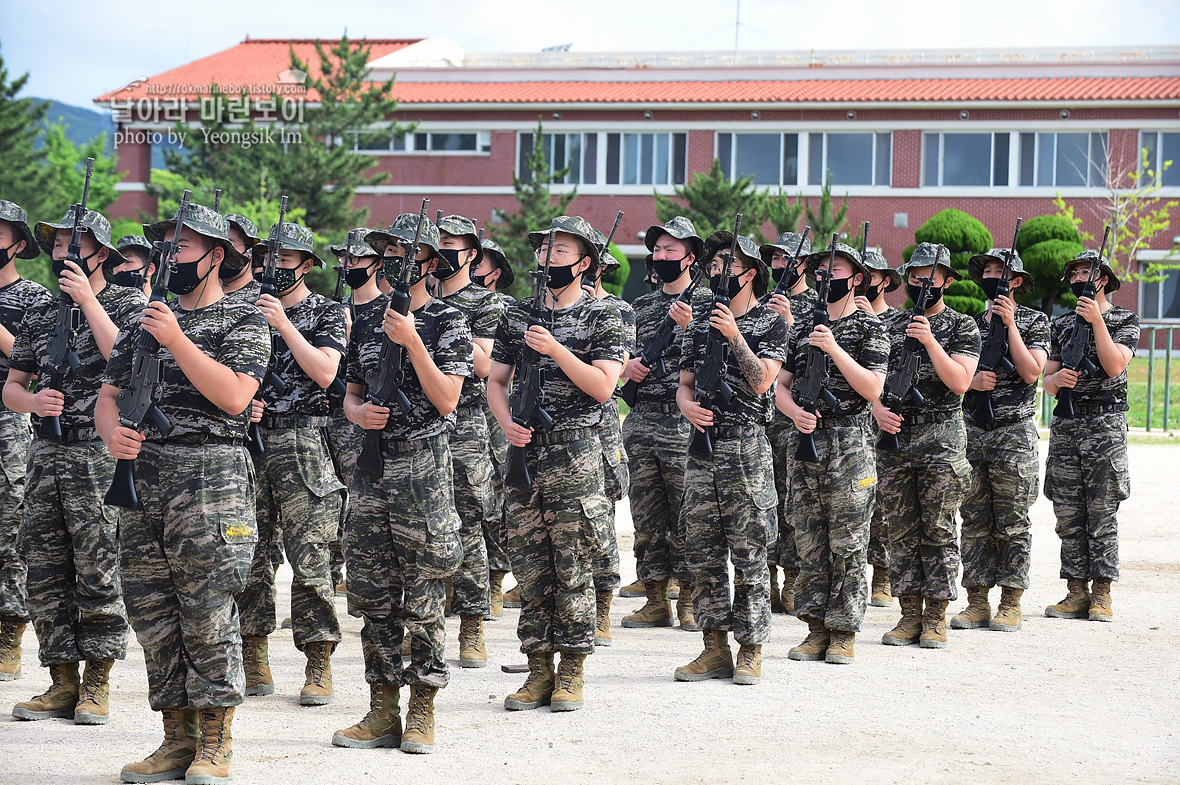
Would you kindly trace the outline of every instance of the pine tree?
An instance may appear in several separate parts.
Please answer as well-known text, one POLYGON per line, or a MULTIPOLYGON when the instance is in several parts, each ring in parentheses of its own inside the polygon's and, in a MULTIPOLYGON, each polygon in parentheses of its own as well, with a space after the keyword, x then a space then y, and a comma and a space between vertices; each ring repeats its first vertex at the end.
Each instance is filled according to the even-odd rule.
MULTIPOLYGON (((657 217, 662 224, 679 215, 692 220, 699 236, 705 239, 712 233, 719 230, 732 231, 736 213, 743 213, 742 234, 751 235, 759 243, 765 239, 761 231, 761 226, 769 220, 768 193, 757 189, 751 176, 742 176, 731 182, 722 171, 719 159, 715 159, 708 173, 695 173, 688 184, 674 187, 675 198, 665 196, 657 192, 654 194, 657 217)), ((776 215, 783 216, 781 208, 776 215)))
POLYGON ((805 210, 806 202, 801 195, 797 196, 794 201, 790 201, 780 187, 777 196, 766 196, 767 218, 774 227, 776 235, 786 232, 799 232, 799 220, 805 210))
MULTIPOLYGON (((16 98, 25 86, 30 75, 26 73, 10 83, 7 69, 0 55, 0 198, 18 203, 29 213, 31 220, 37 220, 49 214, 50 171, 45 165, 47 151, 34 149, 50 104, 38 103, 34 98, 16 98)), ((60 218, 61 214, 53 216, 52 221, 60 218)))
MULTIPOLYGON (((840 207, 836 210, 831 196, 832 184, 831 170, 827 170, 823 184, 817 211, 813 211, 808 200, 804 200, 807 225, 811 227, 812 247, 824 248, 828 247, 833 233, 839 234, 845 226, 849 207, 846 195, 840 207)), ((853 247, 859 247, 859 239, 853 238, 856 243, 853 247)))

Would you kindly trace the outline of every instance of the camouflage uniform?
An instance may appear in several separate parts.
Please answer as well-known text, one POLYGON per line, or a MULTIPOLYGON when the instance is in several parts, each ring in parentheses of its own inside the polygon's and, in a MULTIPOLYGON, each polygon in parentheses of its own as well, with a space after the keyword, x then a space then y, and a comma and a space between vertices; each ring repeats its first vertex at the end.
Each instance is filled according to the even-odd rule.
MULTIPOLYGON (((204 397, 165 351, 159 407, 175 427, 167 438, 150 426, 135 465, 136 487, 143 509, 121 512, 119 556, 130 620, 144 651, 151 709, 238 706, 243 701, 244 681, 238 611, 233 596, 244 587, 256 543, 254 475, 244 441, 249 414, 228 415, 204 397)), ((226 297, 195 311, 183 311, 176 299, 168 302, 186 336, 205 354, 235 372, 260 380, 266 371, 271 344, 264 318, 253 306, 226 297)), ((128 389, 140 330, 137 325, 120 334, 102 383, 128 389)))
MULTIPOLYGON (((595 592, 612 591, 620 585, 620 566, 615 521, 615 503, 627 495, 630 483, 629 459, 622 440, 618 393, 603 405, 602 419, 596 429, 602 449, 605 496, 610 503, 608 512, 599 523, 598 528, 603 541, 604 553, 595 558, 592 568, 595 592)), ((634 356, 636 337, 636 325, 635 312, 630 304, 609 293, 603 300, 615 306, 623 322, 626 333, 626 348, 628 356, 634 356)))
MULTIPOLYGON (((857 632, 863 620, 867 593, 865 570, 869 521, 872 516, 876 479, 868 412, 870 404, 853 389, 834 362, 825 356, 828 369, 826 389, 837 399, 834 406, 818 403, 819 420, 813 435, 819 462, 794 461, 791 482, 795 540, 801 568, 795 587, 795 613, 802 621, 822 623, 829 630, 857 632)), ((890 349, 887 331, 879 319, 857 308, 829 325, 837 343, 864 369, 885 373, 890 349)), ((792 392, 797 402, 807 362, 811 321, 796 323, 784 369, 796 375, 792 392)))
MULTIPOLYGON (((1116 377, 1108 377, 1102 369, 1092 336, 1085 352, 1097 370, 1093 374, 1080 370, 1073 396, 1076 418, 1054 417, 1051 424, 1044 493, 1054 504, 1057 534, 1061 540, 1061 579, 1086 581, 1097 579, 1117 581, 1119 577, 1117 515, 1118 504, 1130 495, 1130 481, 1126 447, 1128 396, 1126 369, 1116 377)), ((1113 342, 1135 351, 1139 341, 1139 315, 1114 305, 1102 315, 1113 342)), ((1074 323, 1075 314, 1067 313, 1051 322, 1049 359, 1060 361, 1074 323)))
MULTIPOLYGON (((505 518, 509 556, 521 590, 522 605, 518 627, 521 650, 527 654, 557 651, 573 654, 591 654, 595 628, 595 599, 591 562, 603 552, 599 523, 606 518, 611 505, 604 493, 603 454, 597 432, 604 406, 575 385, 549 356, 540 356, 545 382, 539 403, 555 421, 550 432, 535 431, 525 451, 533 484, 531 491, 505 486, 505 518)), ((622 361, 627 347, 626 332, 617 308, 584 292, 574 306, 538 315, 555 338, 584 363, 599 360, 622 361)), ((523 335, 530 323, 531 303, 519 303, 508 308, 498 325, 492 361, 518 367, 525 346, 523 335)))
MULTIPOLYGON (((889 569, 888 542, 888 533, 883 517, 884 506, 880 498, 881 485, 877 484, 875 494, 876 495, 870 527, 868 553, 868 563, 875 568, 883 569, 887 573, 889 569)), ((889 305, 878 317, 888 332, 893 332, 895 321, 904 320, 908 323, 908 314, 889 305)), ((875 452, 875 444, 881 433, 875 421, 870 416, 870 425, 872 432, 872 445, 875 452)))
MULTIPOLYGON (((970 483, 959 508, 962 520, 961 547, 963 568, 962 585, 967 588, 1000 586, 1027 589, 1031 542, 1031 523, 1028 512, 1037 495, 1039 466, 1038 433, 1034 420, 1036 383, 1025 383, 1016 371, 997 368, 992 400, 995 419, 992 423, 978 422, 972 415, 978 392, 969 390, 964 401, 968 461, 972 468, 970 483)), ((1045 313, 1017 304, 1015 321, 1024 344, 1030 350, 1039 349, 1047 353, 1049 348, 1049 324, 1045 313)), ((983 314, 975 318, 981 334, 990 328, 983 314)))
MULTIPOLYGON (((444 656, 444 579, 451 576, 462 561, 461 523, 454 504, 452 459, 445 430, 453 415, 441 416, 423 392, 416 372, 407 358, 400 387, 411 403, 410 415, 403 416, 395 405, 380 436, 385 465, 379 478, 359 469, 353 472, 352 495, 344 536, 349 614, 363 619, 362 637, 366 682, 445 687, 450 676, 444 656), (411 635, 411 664, 403 670, 401 651, 405 633, 411 635)), ((434 298, 413 312, 416 328, 438 369, 444 374, 467 377, 474 374, 471 332, 464 315, 434 298)), ((390 297, 382 294, 369 309, 358 314, 349 339, 347 377, 349 385, 365 385, 365 379, 378 371, 384 334, 380 328, 390 297)))
MULTIPOLYGON (((493 468, 492 480, 494 497, 494 508, 492 518, 485 522, 485 542, 488 558, 488 570, 506 573, 512 571, 507 551, 507 539, 504 524, 503 501, 503 478, 507 470, 509 444, 503 431, 485 399, 483 406, 485 417, 488 427, 490 452, 493 468)), ((497 292, 503 311, 516 303, 515 299, 505 293, 497 292)))
MULTIPOLYGON (((777 493, 774 485, 771 448, 763 428, 770 422, 774 408, 775 385, 762 395, 756 395, 731 357, 723 376, 735 393, 727 408, 713 401, 713 456, 710 460, 688 453, 684 477, 683 513, 685 522, 686 558, 691 573, 696 620, 704 630, 733 630, 740 644, 762 645, 769 640, 771 615, 769 592, 768 547, 772 547, 777 535, 777 493), (733 561, 734 589, 731 605, 728 562, 733 561)), ((753 353, 761 359, 785 360, 787 352, 787 328, 783 318, 761 304, 736 319, 739 330, 753 353)), ((700 375, 709 328, 707 319, 695 319, 684 334, 680 369, 700 375)))

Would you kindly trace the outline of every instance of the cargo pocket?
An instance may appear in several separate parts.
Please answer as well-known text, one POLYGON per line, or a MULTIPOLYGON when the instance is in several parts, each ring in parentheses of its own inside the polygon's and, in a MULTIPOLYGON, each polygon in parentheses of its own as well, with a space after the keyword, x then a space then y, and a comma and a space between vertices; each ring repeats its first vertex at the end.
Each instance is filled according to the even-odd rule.
POLYGON ((629 467, 626 455, 621 445, 615 448, 604 446, 603 452, 604 470, 604 485, 607 498, 616 501, 621 500, 627 493, 629 486, 629 467))
POLYGON ((485 458, 464 466, 460 469, 472 494, 480 504, 484 520, 494 520, 496 503, 494 489, 492 484, 493 470, 491 458, 485 458))
POLYGON ((1035 453, 1017 462, 1016 471, 1018 479, 1018 484, 1014 501, 1023 502, 1026 509, 1034 503, 1038 495, 1039 477, 1039 459, 1035 453))
POLYGON ((253 555, 259 539, 254 521, 236 516, 220 516, 217 525, 221 541, 226 547, 220 549, 220 553, 210 554, 209 577, 211 586, 236 593, 243 589, 250 572, 253 555))
POLYGON ((755 507, 761 511, 777 507, 778 497, 773 476, 773 465, 769 443, 763 438, 755 437, 748 441, 743 441, 740 449, 741 473, 744 491, 755 507))
POLYGON ((582 538, 583 551, 588 559, 597 558, 606 554, 609 550, 610 526, 610 517, 614 512, 614 505, 606 496, 594 494, 580 499, 580 504, 582 523, 582 538))
MULTIPOLYGON (((426 539, 418 564, 419 575, 425 580, 440 580, 448 578, 454 574, 460 565, 463 555, 462 546, 457 529, 453 531, 437 533, 427 530, 426 539)), ((458 517, 452 513, 457 523, 458 517)))
POLYGON ((832 553, 843 558, 848 558, 859 552, 863 554, 866 548, 877 484, 877 478, 870 461, 869 471, 862 471, 848 482, 845 500, 830 505, 830 513, 834 519, 829 528, 829 547, 832 553))
POLYGON ((1114 499, 1120 501, 1126 500, 1130 494, 1130 481, 1128 460, 1126 454, 1122 453, 1109 457, 1110 474, 1108 483, 1109 491, 1114 499))
POLYGON ((312 494, 319 498, 323 498, 333 493, 343 491, 345 487, 337 475, 331 459, 326 440, 321 429, 297 429, 296 434, 296 442, 295 449, 297 469, 301 480, 312 494))

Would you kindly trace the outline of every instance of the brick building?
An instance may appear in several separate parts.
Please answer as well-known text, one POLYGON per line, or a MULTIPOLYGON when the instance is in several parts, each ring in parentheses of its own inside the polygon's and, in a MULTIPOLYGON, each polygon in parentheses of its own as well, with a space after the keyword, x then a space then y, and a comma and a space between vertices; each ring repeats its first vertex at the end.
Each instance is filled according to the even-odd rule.
MULTIPOLYGON (((1112 172, 1131 170, 1145 148, 1153 163, 1177 161, 1164 175, 1161 196, 1180 197, 1180 48, 1001 51, 594 53, 472 54, 441 38, 368 41, 374 79, 397 77, 398 121, 417 121, 416 133, 359 152, 373 157, 373 168, 390 173, 385 184, 358 189, 357 203, 369 207, 375 226, 431 197, 433 206, 491 223, 497 208, 514 209, 512 181, 532 143, 538 115, 545 119, 545 143, 555 168, 571 167, 567 179, 553 189, 578 188, 571 210, 606 228, 619 208, 627 213, 615 241, 630 255, 642 256, 641 232, 656 219, 652 191, 667 193, 718 158, 728 175, 750 174, 771 192, 818 197, 824 170, 832 170, 836 197, 849 196, 851 221, 872 220, 872 241, 896 265, 918 226, 941 208, 957 207, 983 220, 998 242, 1006 242, 1016 217, 1054 212, 1052 197, 1060 192, 1086 220, 1083 228, 1100 236, 1106 179, 1101 163, 1108 155, 1112 172)), ((101 96, 95 102, 113 109, 126 140, 118 146, 119 166, 126 174, 115 216, 155 210, 147 191, 152 148, 181 116, 196 120, 201 92, 213 83, 261 101, 274 85, 315 102, 289 68, 291 48, 314 68, 318 62, 312 40, 248 39, 235 47, 101 96)), ((1180 321, 1179 272, 1159 284, 1126 283, 1114 299, 1149 320, 1180 321)), ((1180 226, 1176 220, 1141 258, 1156 261, 1172 247, 1180 226)), ((273 109, 254 104, 247 111, 272 116, 273 109)))

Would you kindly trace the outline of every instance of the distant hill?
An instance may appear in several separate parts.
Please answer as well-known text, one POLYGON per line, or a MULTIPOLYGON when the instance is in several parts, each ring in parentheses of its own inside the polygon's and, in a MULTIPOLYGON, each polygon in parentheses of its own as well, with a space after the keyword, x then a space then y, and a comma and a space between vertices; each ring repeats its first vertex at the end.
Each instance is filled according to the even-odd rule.
POLYGON ((75 144, 82 144, 90 141, 105 132, 107 136, 108 151, 113 149, 114 123, 109 113, 62 103, 55 100, 35 99, 39 102, 51 104, 46 116, 47 122, 54 123, 60 119, 67 124, 66 137, 75 144))

